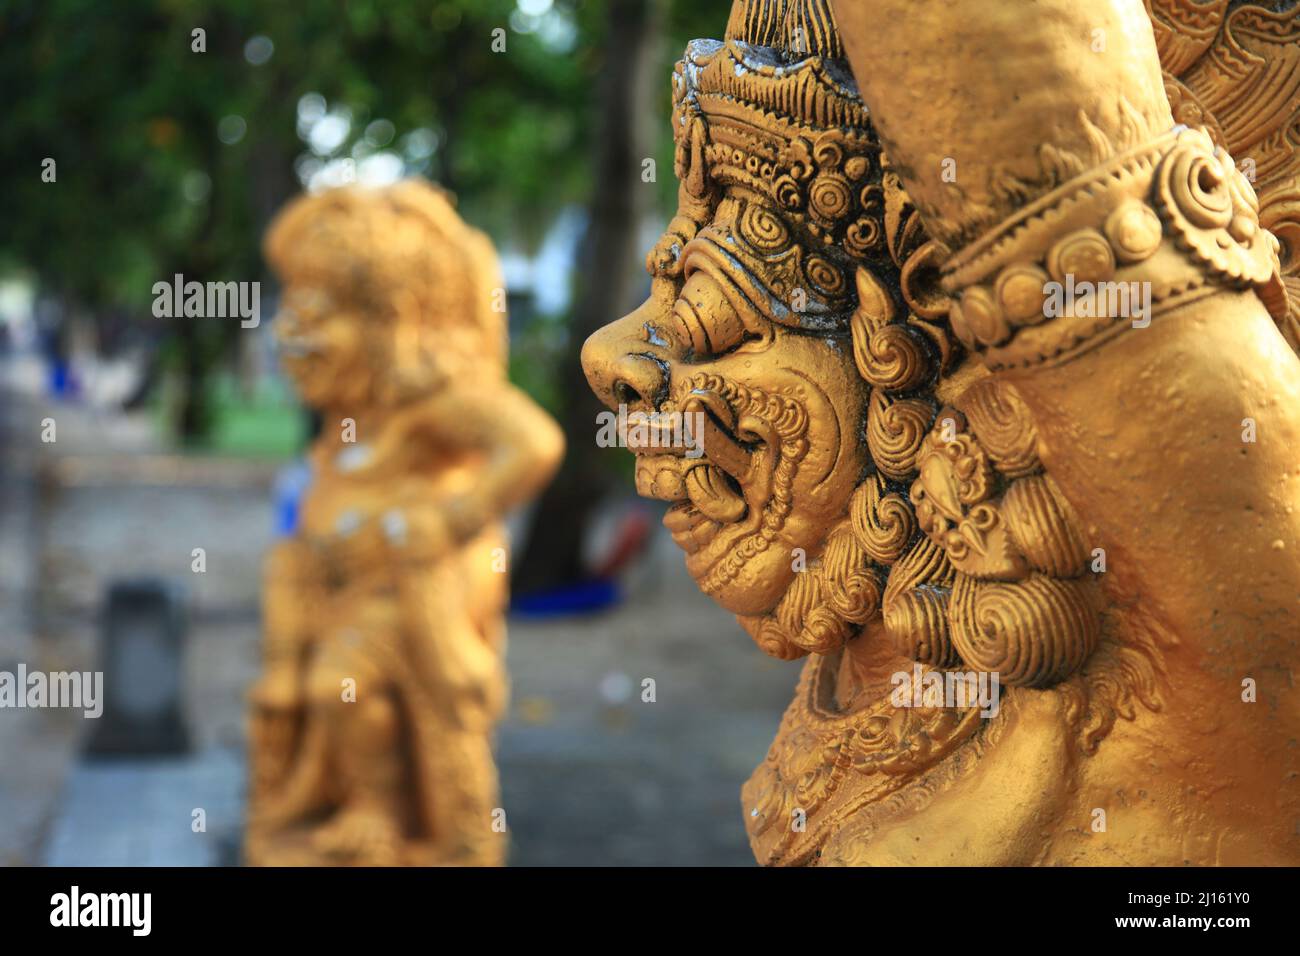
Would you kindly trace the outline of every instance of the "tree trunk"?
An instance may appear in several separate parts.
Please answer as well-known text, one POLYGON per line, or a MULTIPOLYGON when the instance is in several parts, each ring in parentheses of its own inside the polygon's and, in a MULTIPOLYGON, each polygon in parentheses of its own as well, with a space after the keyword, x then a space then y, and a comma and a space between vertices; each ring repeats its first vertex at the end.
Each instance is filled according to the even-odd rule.
POLYGON ((606 20, 606 62, 600 81, 592 197, 577 282, 578 293, 560 378, 565 402, 561 417, 566 440, 566 456, 558 476, 539 501, 531 534, 515 570, 513 585, 517 593, 526 594, 581 580, 585 575, 581 550, 592 512, 611 487, 613 475, 605 456, 610 452, 595 446, 596 416, 604 407, 589 389, 580 364, 579 348, 589 334, 631 308, 643 282, 637 225, 653 196, 654 184, 642 181, 642 160, 653 155, 646 121, 654 115, 652 95, 668 95, 657 75, 657 50, 662 34, 663 3, 657 0, 612 0, 606 20))

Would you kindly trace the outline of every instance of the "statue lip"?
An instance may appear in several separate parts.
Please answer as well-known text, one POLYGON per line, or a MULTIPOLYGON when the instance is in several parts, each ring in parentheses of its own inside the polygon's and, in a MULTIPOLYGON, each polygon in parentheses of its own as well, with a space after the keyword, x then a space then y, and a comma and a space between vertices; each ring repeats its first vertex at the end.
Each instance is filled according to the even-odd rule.
POLYGON ((680 456, 697 462, 707 454, 713 462, 739 481, 748 473, 752 455, 735 435, 736 415, 722 397, 713 391, 696 389, 686 393, 679 410, 668 405, 650 412, 620 412, 620 428, 626 436, 626 447, 634 454, 656 457, 666 455, 680 456))
MULTIPOLYGON (((640 433, 628 431, 628 448, 637 456, 636 485, 638 493, 645 497, 672 502, 688 501, 707 518, 720 524, 731 524, 742 520, 749 509, 743 494, 754 468, 755 454, 734 435, 736 416, 724 399, 714 391, 695 389, 685 395, 681 411, 670 409, 648 416, 640 433)), ((685 528, 679 517, 676 527, 685 528)))
POLYGON ((673 454, 661 454, 656 456, 642 455, 637 458, 636 483, 638 493, 644 497, 669 502, 673 505, 664 516, 664 524, 680 548, 692 554, 709 544, 724 525, 734 524, 744 518, 750 509, 742 494, 733 487, 733 483, 718 466, 704 459, 689 460, 673 454))
POLYGON ((663 523, 668 530, 675 544, 687 554, 694 554, 713 541, 720 529, 719 525, 711 520, 688 501, 682 501, 675 504, 664 516, 663 523))

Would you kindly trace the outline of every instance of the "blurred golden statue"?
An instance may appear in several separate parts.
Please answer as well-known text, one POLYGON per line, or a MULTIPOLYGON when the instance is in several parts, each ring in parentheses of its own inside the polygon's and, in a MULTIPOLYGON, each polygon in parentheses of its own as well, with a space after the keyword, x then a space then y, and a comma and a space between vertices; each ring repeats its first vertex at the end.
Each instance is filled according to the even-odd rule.
POLYGON ((538 491, 558 466, 563 437, 549 417, 507 382, 504 290, 490 242, 461 221, 444 195, 426 183, 407 181, 384 189, 342 188, 298 199, 281 212, 266 234, 265 254, 284 284, 277 330, 286 368, 305 402, 320 414, 321 430, 311 450, 312 482, 301 505, 298 530, 268 556, 264 599, 264 674, 254 690, 250 735, 252 790, 246 856, 252 864, 496 865, 507 849, 489 736, 508 693, 502 661, 507 583, 502 514, 538 491))
POLYGON ((599 331, 584 345, 584 369, 601 399, 660 424, 697 423, 688 441, 635 441, 637 491, 673 503, 664 520, 696 581, 774 657, 810 659, 769 754, 742 792, 754 854, 764 864, 1300 864, 1300 703, 1293 689, 1300 619, 1300 371, 1295 353, 1298 308, 1300 33, 1298 14, 1203 0, 1109 0, 836 0, 736 0, 723 41, 692 41, 672 77, 679 211, 648 258, 652 295, 639 309, 599 331))

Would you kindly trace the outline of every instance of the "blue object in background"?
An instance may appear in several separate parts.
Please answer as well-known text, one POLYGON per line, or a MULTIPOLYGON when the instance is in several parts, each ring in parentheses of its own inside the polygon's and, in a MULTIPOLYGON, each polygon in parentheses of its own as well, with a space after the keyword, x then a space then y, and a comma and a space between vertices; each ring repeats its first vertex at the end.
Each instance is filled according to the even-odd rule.
POLYGON ((274 528, 275 534, 280 537, 292 536, 297 530, 301 501, 312 481, 312 472, 309 463, 304 459, 300 459, 280 470, 273 485, 274 528))
POLYGON ((76 395, 75 381, 72 375, 69 363, 55 360, 49 363, 49 373, 48 384, 51 396, 58 398, 68 398, 76 395))
POLYGON ((601 578, 544 592, 514 597, 509 610, 520 615, 543 617, 570 614, 590 613, 606 609, 620 603, 621 597, 617 580, 601 578))

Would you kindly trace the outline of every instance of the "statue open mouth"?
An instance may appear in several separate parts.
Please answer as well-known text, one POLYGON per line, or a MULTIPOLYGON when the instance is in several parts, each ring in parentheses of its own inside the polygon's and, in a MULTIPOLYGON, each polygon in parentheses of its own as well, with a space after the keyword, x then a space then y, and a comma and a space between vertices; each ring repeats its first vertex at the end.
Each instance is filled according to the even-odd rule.
MULTIPOLYGON (((743 491, 753 470, 755 451, 736 432, 735 412, 716 391, 692 391, 685 399, 680 417, 689 430, 688 442, 671 446, 667 454, 647 455, 650 449, 665 446, 667 436, 653 435, 645 448, 629 444, 638 455, 637 484, 638 494, 662 500, 689 503, 700 517, 715 525, 732 524, 744 518, 749 509, 743 491)), ((678 413, 669 413, 671 419, 676 420, 678 413)), ((667 426, 659 425, 660 432, 667 431, 667 426)))
POLYGON ((629 446, 637 455, 636 488, 643 496, 674 503, 663 521, 676 544, 687 554, 687 568, 706 593, 715 593, 732 579, 748 557, 767 546, 780 531, 789 508, 789 488, 807 445, 803 438, 808 418, 802 405, 787 396, 751 389, 709 373, 700 373, 682 382, 673 398, 664 403, 662 413, 679 413, 694 429, 690 442, 665 448, 662 435, 647 435, 647 441, 629 446), (687 456, 691 446, 699 457, 687 456))
MULTIPOLYGON (((691 459, 680 445, 667 452, 651 453, 651 448, 632 448, 637 455, 636 488, 642 496, 675 503, 663 520, 675 543, 690 556, 709 548, 724 527, 742 524, 744 532, 753 533, 752 522, 744 522, 747 516, 760 514, 764 502, 758 500, 754 509, 746 499, 745 489, 752 481, 758 451, 735 435, 728 425, 735 420, 731 410, 717 393, 699 394, 694 392, 686 403, 686 420, 698 423, 701 431, 692 438, 703 454, 691 459), (705 409, 708 405, 719 410, 723 417, 705 409)), ((717 560, 715 555, 702 570, 706 570, 717 560)))

